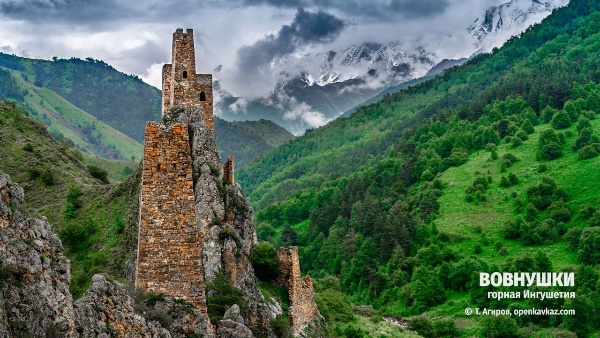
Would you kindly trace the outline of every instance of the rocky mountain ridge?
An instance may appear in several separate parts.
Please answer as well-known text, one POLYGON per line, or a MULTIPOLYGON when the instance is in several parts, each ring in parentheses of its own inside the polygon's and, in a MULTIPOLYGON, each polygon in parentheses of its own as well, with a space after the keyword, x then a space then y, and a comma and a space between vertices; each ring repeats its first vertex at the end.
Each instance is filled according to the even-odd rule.
POLYGON ((539 22, 557 8, 565 6, 569 3, 569 0, 512 0, 505 3, 495 6, 490 7, 483 16, 476 19, 466 30, 477 42, 479 48, 479 52, 489 52, 492 48, 501 46, 511 36, 520 34, 526 28, 533 24, 539 22))
MULTIPOLYGON (((429 74, 429 70, 438 75, 447 67, 463 63, 470 57, 473 51, 477 53, 488 52, 501 45, 514 35, 518 35, 531 25, 539 22, 556 8, 567 5, 568 0, 512 0, 500 5, 491 7, 466 28, 466 32, 473 37, 473 43, 465 47, 464 56, 459 62, 453 61, 449 62, 432 52, 428 47, 417 41, 406 43, 395 41, 384 43, 368 41, 343 48, 319 53, 295 54, 284 57, 273 62, 272 66, 282 77, 274 86, 273 92, 265 97, 251 99, 242 97, 235 97, 227 92, 227 88, 217 86, 221 100, 217 106, 218 115, 227 120, 240 119, 270 119, 296 135, 302 134, 305 130, 320 127, 388 88, 429 74)), ((219 68, 216 73, 223 70, 219 68)))

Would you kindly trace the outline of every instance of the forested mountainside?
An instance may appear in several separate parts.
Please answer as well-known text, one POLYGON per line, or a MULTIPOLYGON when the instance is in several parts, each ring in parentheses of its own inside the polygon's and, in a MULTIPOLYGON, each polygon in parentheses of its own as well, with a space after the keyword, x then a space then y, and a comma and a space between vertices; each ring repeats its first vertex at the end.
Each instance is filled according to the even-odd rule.
MULTIPOLYGON (((31 82, 26 80, 27 76, 24 72, 7 68, 0 66, 0 99, 11 99, 30 112, 34 118, 46 125, 49 131, 55 139, 67 142, 89 155, 110 159, 140 159, 142 150, 141 144, 79 108, 50 89, 36 86, 31 82)), ((4 54, 0 54, 1 59, 4 54)))
POLYGON ((84 60, 75 58, 68 59, 40 60, 17 57, 12 55, 0 53, 0 66, 21 72, 24 80, 29 82, 37 87, 49 89, 79 108, 139 142, 143 143, 144 129, 139 127, 145 125, 146 121, 158 119, 160 113, 161 95, 159 90, 143 82, 140 78, 121 73, 103 61, 90 58, 84 60))
POLYGON ((229 155, 234 155, 236 168, 241 168, 257 157, 264 154, 280 145, 284 144, 295 137, 285 129, 274 123, 268 120, 250 121, 235 121, 231 122, 215 117, 215 139, 221 155, 222 161, 225 162, 229 155))
POLYGON ((480 56, 431 80, 386 97, 378 103, 360 108, 351 117, 334 121, 268 153, 239 171, 237 176, 256 207, 259 237, 282 245, 300 245, 302 267, 327 285, 317 297, 320 306, 340 306, 332 295, 340 289, 353 304, 372 304, 383 312, 400 316, 429 314, 416 320, 423 336, 486 335, 492 337, 508 337, 528 332, 585 336, 600 329, 598 252, 599 225, 600 125, 597 119, 600 108, 600 15, 597 1, 575 0, 492 53, 480 56), (490 299, 485 296, 490 289, 479 287, 478 272, 541 271, 576 272, 576 286, 550 289, 554 291, 574 291, 578 297, 566 299, 490 299), (575 316, 465 317, 465 307, 577 309, 575 316))
MULTIPOLYGON (((51 61, 22 58, 0 53, 0 99, 12 99, 29 112, 39 121, 43 122, 55 139, 70 143, 84 153, 103 158, 140 161, 142 153, 142 146, 146 121, 157 121, 160 117, 161 92, 155 88, 143 82, 138 77, 125 75, 102 61, 91 59, 58 59, 51 61)), ((258 156, 293 138, 293 135, 274 123, 265 120, 253 121, 228 122, 218 118, 214 118, 219 127, 214 132, 223 157, 234 155, 240 168, 258 156)), ((135 163, 128 163, 132 168, 135 163)))

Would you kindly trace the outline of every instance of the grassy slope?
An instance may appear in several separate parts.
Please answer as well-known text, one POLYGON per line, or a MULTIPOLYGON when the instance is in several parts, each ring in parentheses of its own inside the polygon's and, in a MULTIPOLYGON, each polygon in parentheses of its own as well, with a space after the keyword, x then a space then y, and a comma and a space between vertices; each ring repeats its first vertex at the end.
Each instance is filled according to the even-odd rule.
MULTIPOLYGON (((535 127, 535 133, 519 147, 513 149, 510 144, 502 144, 497 148, 499 159, 491 161, 489 152, 481 151, 470 156, 468 162, 458 167, 448 168, 439 179, 446 184, 442 195, 439 199, 440 211, 435 223, 439 232, 443 232, 459 237, 450 246, 466 257, 474 255, 474 246, 481 243, 483 252, 477 256, 500 267, 507 261, 526 254, 532 255, 541 250, 550 258, 554 271, 579 265, 575 252, 569 250, 567 241, 533 246, 525 246, 518 240, 508 240, 503 238, 499 228, 507 221, 513 220, 516 215, 514 204, 515 198, 525 201, 527 187, 539 184, 542 176, 547 175, 555 180, 558 187, 566 190, 569 196, 568 206, 576 212, 582 204, 588 203, 593 205, 597 203, 600 186, 600 158, 579 161, 577 153, 571 150, 571 146, 577 137, 577 131, 574 125, 567 129, 573 132, 573 136, 565 138, 562 158, 550 161, 536 161, 537 146, 540 132, 551 127, 547 124, 535 127), (487 202, 466 202, 465 197, 465 190, 474 180, 478 173, 490 173, 494 180, 486 192, 487 202), (513 153, 520 160, 504 172, 500 172, 501 158, 504 153, 513 153), (520 180, 519 184, 509 187, 501 187, 499 184, 501 177, 513 172, 520 180), (507 254, 499 255, 495 247, 495 242, 500 242, 507 250, 507 254), (544 173, 538 173, 538 167, 541 163, 546 164, 549 170, 544 173), (489 244, 484 245, 482 239, 485 235, 489 244)), ((471 303, 469 291, 461 292, 447 290, 448 301, 429 310, 428 315, 434 318, 448 316, 459 317, 467 306, 476 307, 471 303)), ((480 334, 479 317, 467 317, 455 321, 461 332, 461 336, 470 336, 480 334)), ((554 329, 544 329, 533 336, 537 337, 553 336, 554 329)), ((578 219, 574 219, 566 224, 568 228, 587 225, 578 219)), ((600 133, 600 120, 592 121, 594 133, 600 133)), ((392 304, 387 310, 394 309, 392 304)))
MULTIPOLYGON (((490 245, 484 248, 481 257, 492 263, 501 264, 509 258, 515 258, 525 253, 534 253, 541 248, 537 246, 525 247, 518 241, 505 240, 500 233, 500 227, 507 221, 514 219, 515 215, 514 199, 511 195, 516 193, 519 200, 526 201, 526 188, 540 183, 542 176, 547 175, 553 178, 559 187, 566 190, 570 198, 568 205, 573 211, 578 211, 581 205, 585 203, 596 204, 600 188, 600 157, 582 161, 578 159, 578 154, 570 149, 578 135, 574 125, 570 129, 573 133, 573 137, 567 138, 563 148, 564 154, 561 158, 551 161, 536 161, 537 144, 540 131, 549 128, 549 124, 536 127, 536 132, 518 148, 513 148, 508 144, 501 145, 498 149, 499 159, 494 161, 490 160, 490 153, 482 151, 471 156, 468 162, 458 167, 453 167, 444 172, 440 179, 448 184, 439 200, 440 212, 436 222, 437 230, 467 237, 467 239, 453 244, 453 247, 458 249, 467 256, 472 254, 475 244, 481 242, 481 236, 475 227, 480 227, 488 238, 490 245), (465 202, 465 188, 474 181, 477 172, 483 173, 489 171, 493 179, 486 202, 465 202), (509 152, 521 159, 504 173, 500 172, 501 156, 509 152), (517 185, 507 188, 499 186, 500 178, 511 173, 516 174, 520 181, 517 185), (508 255, 497 255, 493 244, 499 240, 508 250, 508 255), (548 166, 548 173, 538 173, 538 167, 541 162, 548 166)), ((578 264, 575 253, 566 250, 567 242, 560 242, 556 244, 549 244, 541 247, 550 258, 556 268, 578 264)), ((600 120, 594 120, 592 124, 596 133, 600 132, 600 120)), ((582 222, 571 220, 566 227, 583 226, 582 222)))
POLYGON ((143 82, 139 78, 121 73, 109 65, 101 61, 90 59, 83 60, 75 58, 68 59, 57 59, 53 61, 24 58, 0 53, 0 65, 23 73, 26 81, 39 87, 50 89, 79 108, 139 142, 143 142, 144 130, 144 123, 149 120, 156 120, 160 118, 160 107, 161 95, 159 90, 143 82))
POLYGON ((235 121, 230 123, 238 126, 242 128, 253 132, 258 135, 270 145, 274 147, 277 147, 289 141, 295 137, 285 129, 274 123, 268 120, 260 120, 258 121, 235 121))
POLYGON ((103 157, 116 157, 117 151, 121 158, 141 158, 143 147, 139 143, 78 108, 49 89, 37 87, 23 79, 24 74, 14 70, 10 70, 21 89, 26 90, 25 103, 35 118, 46 124, 51 134, 56 135, 61 135, 72 140, 77 148, 90 154, 103 157), (96 125, 92 134, 101 144, 93 144, 88 137, 81 130, 81 126, 96 125))
POLYGON ((78 150, 54 140, 43 125, 29 117, 12 103, 0 100, 0 138, 2 145, 0 149, 0 169, 11 176, 11 180, 22 186, 25 191, 25 204, 22 209, 26 215, 48 218, 54 232, 59 233, 71 261, 72 282, 71 289, 75 296, 79 296, 87 287, 94 273, 104 272, 116 277, 124 278, 124 263, 132 249, 135 236, 131 232, 131 227, 136 226, 137 218, 134 214, 137 207, 136 177, 119 186, 105 184, 90 176, 86 165, 106 163, 106 167, 120 168, 107 160, 89 161, 78 150), (90 224, 89 230, 80 240, 90 245, 86 250, 75 251, 61 233, 61 229, 70 226, 77 229, 90 224), (81 208, 76 210, 72 219, 66 219, 66 195, 71 187, 77 187, 84 194, 80 197, 81 208), (31 178, 29 173, 30 169, 36 169, 42 173, 51 172, 54 178, 54 184, 46 185, 41 178, 31 178), (23 149, 28 143, 33 147, 32 152, 23 149))

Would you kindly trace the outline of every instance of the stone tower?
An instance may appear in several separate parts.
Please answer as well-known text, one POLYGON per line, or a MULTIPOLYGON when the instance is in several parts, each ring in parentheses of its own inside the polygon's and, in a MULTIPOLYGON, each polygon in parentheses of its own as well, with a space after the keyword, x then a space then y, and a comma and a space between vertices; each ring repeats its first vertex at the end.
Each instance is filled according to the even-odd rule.
POLYGON ((212 74, 196 74, 194 40, 193 29, 187 29, 185 33, 180 27, 173 33, 172 56, 172 63, 163 65, 162 80, 163 80, 162 115, 171 108, 180 107, 194 109, 201 105, 203 106, 202 119, 209 130, 214 130, 213 111, 212 74))

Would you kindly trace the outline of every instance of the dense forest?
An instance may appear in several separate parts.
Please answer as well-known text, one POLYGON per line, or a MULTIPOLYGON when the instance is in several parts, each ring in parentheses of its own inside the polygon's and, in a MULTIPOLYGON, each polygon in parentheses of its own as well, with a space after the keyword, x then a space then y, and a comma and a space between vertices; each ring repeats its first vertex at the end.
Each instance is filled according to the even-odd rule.
POLYGON ((600 125, 597 119, 600 108, 600 5, 594 0, 573 0, 567 7, 556 10, 551 16, 490 54, 475 57, 465 65, 448 70, 444 75, 383 98, 380 102, 359 108, 351 117, 333 122, 271 152, 245 167, 238 176, 254 204, 260 239, 283 245, 300 245, 302 270, 317 278, 319 305, 333 315, 341 306, 339 298, 355 304, 371 304, 385 313, 404 317, 429 312, 428 318, 416 320, 413 328, 426 337, 463 335, 515 336, 545 328, 541 333, 585 336, 600 329, 600 273, 596 266, 600 263, 600 211, 599 207, 600 125), (478 286, 479 271, 575 271, 577 279, 574 299, 495 300, 486 298, 487 289, 478 286), (576 316, 545 316, 466 318, 463 311, 467 306, 497 308, 537 308, 576 309, 576 316), (468 320, 464 327, 455 327, 454 319, 468 320))

